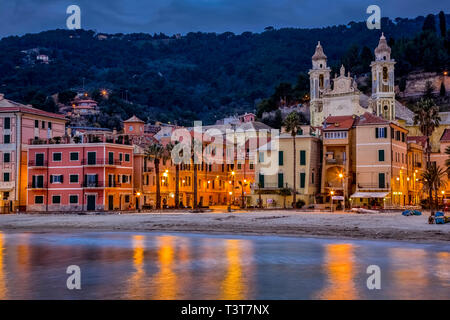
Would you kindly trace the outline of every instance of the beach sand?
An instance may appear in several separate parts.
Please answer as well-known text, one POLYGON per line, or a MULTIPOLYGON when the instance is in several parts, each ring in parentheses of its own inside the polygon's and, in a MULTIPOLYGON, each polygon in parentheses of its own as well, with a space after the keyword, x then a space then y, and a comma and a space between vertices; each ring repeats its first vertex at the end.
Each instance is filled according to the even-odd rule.
POLYGON ((209 212, 197 213, 166 211, 159 213, 81 215, 75 214, 22 214, 0 215, 0 231, 7 232, 62 232, 85 231, 143 231, 224 234, 255 235, 272 235, 331 238, 403 240, 418 242, 450 242, 450 224, 440 225, 431 225, 427 223, 428 215, 403 217, 400 213, 389 213, 367 214, 319 212, 304 212, 288 210, 269 210, 271 211, 225 212, 209 212))

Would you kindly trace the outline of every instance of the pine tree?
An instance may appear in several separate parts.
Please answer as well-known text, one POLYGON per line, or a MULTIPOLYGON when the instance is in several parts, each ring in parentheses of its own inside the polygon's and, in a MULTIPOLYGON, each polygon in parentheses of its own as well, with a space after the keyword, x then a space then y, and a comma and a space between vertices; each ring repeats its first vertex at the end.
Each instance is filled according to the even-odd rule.
POLYGON ((429 14, 425 19, 422 29, 424 31, 430 31, 436 33, 436 31, 435 18, 433 14, 429 14))
POLYGON ((446 29, 446 19, 445 15, 443 11, 440 11, 439 14, 439 23, 440 31, 442 38, 446 39, 447 30, 446 29))
POLYGON ((441 82, 440 89, 440 96, 442 97, 446 96, 446 89, 444 83, 445 82, 441 82))

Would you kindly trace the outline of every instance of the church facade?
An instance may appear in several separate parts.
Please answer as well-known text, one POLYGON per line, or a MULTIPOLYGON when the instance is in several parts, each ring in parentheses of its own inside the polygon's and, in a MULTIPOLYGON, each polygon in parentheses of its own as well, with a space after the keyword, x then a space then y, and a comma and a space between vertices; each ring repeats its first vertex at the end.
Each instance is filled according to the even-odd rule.
POLYGON ((346 74, 344 66, 341 66, 339 75, 335 76, 331 76, 331 70, 327 65, 327 59, 322 46, 319 41, 312 59, 312 68, 309 72, 310 78, 310 116, 311 126, 316 127, 321 127, 326 118, 330 116, 362 115, 367 112, 377 115, 389 121, 402 120, 408 122, 412 121, 413 113, 399 102, 395 100, 394 70, 395 62, 391 57, 391 50, 387 43, 385 36, 382 34, 375 52, 375 61, 371 62, 372 82, 372 93, 370 97, 364 94, 358 89, 355 79, 351 77, 350 72, 346 74))

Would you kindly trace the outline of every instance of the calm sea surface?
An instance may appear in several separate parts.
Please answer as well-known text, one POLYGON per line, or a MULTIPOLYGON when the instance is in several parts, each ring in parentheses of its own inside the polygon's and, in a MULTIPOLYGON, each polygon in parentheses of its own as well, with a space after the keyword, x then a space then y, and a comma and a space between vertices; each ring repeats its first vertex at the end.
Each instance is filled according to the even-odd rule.
POLYGON ((434 244, 414 244, 401 242, 332 240, 262 236, 228 236, 224 235, 108 232, 70 233, 0 233, 0 299, 337 299, 450 299, 450 245, 434 244), (78 265, 81 270, 81 290, 69 290, 65 284, 69 276, 66 271, 69 265, 78 265), (369 265, 378 265, 381 271, 381 290, 369 290, 365 284, 369 276, 366 272, 369 265))

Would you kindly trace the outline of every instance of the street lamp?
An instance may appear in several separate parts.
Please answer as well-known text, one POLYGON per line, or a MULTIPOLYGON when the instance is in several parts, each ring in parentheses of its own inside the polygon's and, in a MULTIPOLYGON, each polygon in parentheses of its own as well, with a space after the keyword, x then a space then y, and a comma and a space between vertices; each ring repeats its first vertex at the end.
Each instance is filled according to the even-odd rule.
POLYGON ((341 179, 342 186, 343 192, 343 209, 345 212, 345 198, 346 194, 345 190, 345 186, 344 173, 340 172, 338 175, 339 179, 341 179))
POLYGON ((332 189, 330 192, 331 197, 330 198, 330 210, 332 213, 333 209, 333 198, 334 192, 332 189))

